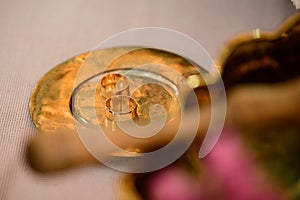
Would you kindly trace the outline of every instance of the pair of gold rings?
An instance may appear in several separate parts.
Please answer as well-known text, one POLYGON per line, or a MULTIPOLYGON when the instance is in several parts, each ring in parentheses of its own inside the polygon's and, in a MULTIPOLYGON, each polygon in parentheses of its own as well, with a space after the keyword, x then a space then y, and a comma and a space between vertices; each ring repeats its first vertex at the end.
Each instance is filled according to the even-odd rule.
POLYGON ((115 73, 111 73, 104 76, 103 77, 100 82, 101 88, 101 92, 102 96, 106 99, 105 104, 105 116, 111 120, 116 121, 124 121, 135 118, 137 114, 137 107, 138 105, 134 99, 130 97, 129 82, 128 78, 123 75, 115 73))

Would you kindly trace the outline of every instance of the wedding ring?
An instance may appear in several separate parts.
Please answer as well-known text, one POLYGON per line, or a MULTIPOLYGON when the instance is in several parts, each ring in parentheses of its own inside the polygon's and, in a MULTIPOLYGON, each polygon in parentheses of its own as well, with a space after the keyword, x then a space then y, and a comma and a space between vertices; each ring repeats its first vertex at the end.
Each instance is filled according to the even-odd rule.
POLYGON ((129 95, 129 82, 127 78, 123 75, 114 73, 110 73, 112 74, 108 74, 103 77, 100 82, 101 86, 101 91, 102 95, 106 98, 110 98, 111 96, 120 95, 129 95))
POLYGON ((135 100, 129 96, 123 95, 115 95, 117 96, 112 96, 106 100, 105 105, 105 116, 111 120, 118 121, 125 121, 130 119, 134 119, 137 113, 136 114, 137 108, 137 104, 135 100))

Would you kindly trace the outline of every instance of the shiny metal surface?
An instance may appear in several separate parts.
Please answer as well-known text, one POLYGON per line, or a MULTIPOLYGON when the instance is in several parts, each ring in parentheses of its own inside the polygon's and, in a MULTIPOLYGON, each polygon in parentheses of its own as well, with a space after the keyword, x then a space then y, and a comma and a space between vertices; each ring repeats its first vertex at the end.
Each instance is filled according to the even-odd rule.
MULTIPOLYGON (((149 120, 148 110, 150 106, 157 103, 163 104, 170 114, 178 111, 175 98, 179 90, 182 94, 188 92, 183 84, 183 77, 186 79, 190 87, 200 87, 205 86, 205 82, 197 70, 197 68, 181 57, 172 53, 156 49, 150 49, 144 48, 140 49, 132 47, 128 48, 116 48, 97 50, 89 54, 87 53, 76 56, 57 66, 46 74, 37 84, 32 94, 30 101, 30 114, 36 127, 43 132, 50 132, 65 129, 74 131, 74 121, 70 108, 70 102, 73 91, 85 81, 89 78, 107 71, 123 71, 121 70, 140 68, 130 74, 131 78, 131 84, 144 85, 135 89, 132 94, 133 98, 141 105, 138 110, 140 118, 138 124, 147 124, 149 120), (160 75, 167 78, 158 82, 165 81, 165 88, 151 82, 158 80, 160 75), (151 77, 156 76, 156 79, 144 81, 148 78, 143 78, 144 75, 151 77), (173 70, 165 69, 166 66, 173 70), (154 96, 155 94, 156 98, 149 98, 154 96), (160 100, 159 96, 164 98, 160 100), (147 99, 148 104, 144 102, 147 99)), ((98 111, 100 121, 101 116, 105 116, 104 111, 101 107, 104 108, 104 104, 101 99, 100 95, 96 95, 96 102, 100 103, 98 111)), ((101 93, 101 84, 98 84, 99 80, 96 80, 95 85, 97 92, 101 93)), ((92 102, 88 102, 85 97, 85 102, 80 105, 91 106, 92 102)))

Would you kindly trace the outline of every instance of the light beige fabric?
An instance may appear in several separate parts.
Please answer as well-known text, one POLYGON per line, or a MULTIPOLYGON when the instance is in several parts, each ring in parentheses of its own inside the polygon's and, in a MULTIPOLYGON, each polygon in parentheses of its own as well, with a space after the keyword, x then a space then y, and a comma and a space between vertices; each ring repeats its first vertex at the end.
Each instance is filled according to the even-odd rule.
POLYGON ((32 89, 41 76, 57 64, 77 54, 90 50, 106 38, 121 31, 136 27, 155 26, 174 29, 190 36, 203 45, 214 58, 225 41, 237 33, 257 28, 268 29, 273 29, 285 18, 296 11, 289 0, 223 0, 219 1, 203 0, 127 0, 120 1, 106 0, 53 0, 49 1, 27 0, 2 0, 0 6, 0 146, 0 199, 17 200, 30 200, 41 199, 46 200, 59 199, 70 200, 93 199, 112 199, 116 196, 117 178, 118 174, 112 170, 95 166, 64 172, 51 176, 36 174, 26 165, 24 156, 26 142, 34 135, 33 128, 28 112, 28 102, 32 89))

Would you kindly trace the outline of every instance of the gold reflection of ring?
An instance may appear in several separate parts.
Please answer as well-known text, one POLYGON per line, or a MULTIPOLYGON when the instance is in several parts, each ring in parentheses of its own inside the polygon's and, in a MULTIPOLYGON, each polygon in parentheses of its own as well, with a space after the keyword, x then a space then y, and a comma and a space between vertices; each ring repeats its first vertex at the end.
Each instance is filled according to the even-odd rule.
POLYGON ((106 98, 110 98, 111 96, 118 95, 129 95, 129 83, 128 79, 124 76, 120 74, 119 74, 111 73, 113 74, 108 74, 104 76, 101 80, 100 85, 101 83, 101 91, 102 95, 106 98))
POLYGON ((129 96, 123 95, 115 95, 117 96, 113 96, 107 99, 105 105, 105 116, 111 120, 118 121, 125 121, 130 119, 134 119, 136 115, 137 108, 137 104, 135 100, 129 96))

